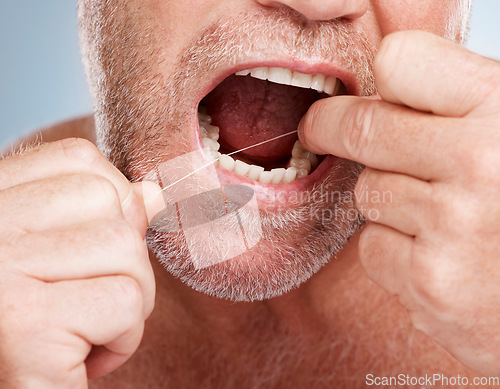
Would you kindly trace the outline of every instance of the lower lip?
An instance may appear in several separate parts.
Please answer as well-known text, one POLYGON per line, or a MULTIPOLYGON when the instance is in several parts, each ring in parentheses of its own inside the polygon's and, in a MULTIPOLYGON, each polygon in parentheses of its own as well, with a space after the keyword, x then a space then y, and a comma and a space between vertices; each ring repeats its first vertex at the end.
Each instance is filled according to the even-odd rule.
POLYGON ((292 197, 296 197, 297 193, 311 190, 315 184, 321 182, 328 176, 338 160, 338 157, 329 154, 312 173, 306 177, 296 180, 286 184, 265 184, 252 180, 245 176, 242 176, 216 165, 216 169, 221 185, 233 184, 250 185, 254 190, 259 200, 268 202, 276 205, 278 199, 282 206, 286 205, 292 197))

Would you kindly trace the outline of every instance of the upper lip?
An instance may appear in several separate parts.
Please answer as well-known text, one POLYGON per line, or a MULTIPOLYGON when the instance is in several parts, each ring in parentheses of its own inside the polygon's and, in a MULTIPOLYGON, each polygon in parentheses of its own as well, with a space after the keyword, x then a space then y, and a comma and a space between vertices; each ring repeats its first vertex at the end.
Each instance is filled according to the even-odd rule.
POLYGON ((295 59, 275 59, 252 61, 253 60, 244 61, 235 65, 217 69, 212 72, 212 76, 208 82, 202 88, 199 92, 197 103, 199 102, 219 85, 223 80, 239 71, 259 67, 276 67, 285 68, 290 70, 308 74, 321 74, 338 78, 344 85, 348 94, 356 96, 360 96, 360 84, 355 74, 349 71, 339 63, 317 63, 295 59))

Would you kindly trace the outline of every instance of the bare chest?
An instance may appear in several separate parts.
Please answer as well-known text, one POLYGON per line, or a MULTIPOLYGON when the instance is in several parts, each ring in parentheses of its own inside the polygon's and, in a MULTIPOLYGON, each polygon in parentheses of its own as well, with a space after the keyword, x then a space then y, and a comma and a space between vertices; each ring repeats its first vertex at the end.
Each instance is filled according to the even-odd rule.
POLYGON ((296 315, 251 317, 246 318, 247 325, 235 325, 229 321, 226 325, 220 323, 215 327, 211 326, 200 317, 168 318, 160 312, 155 313, 148 324, 144 340, 139 350, 127 364, 109 376, 91 383, 90 388, 218 388, 324 388, 341 387, 346 389, 365 387, 368 375, 387 376, 403 372, 413 376, 423 376, 427 373, 467 374, 460 365, 452 360, 447 353, 422 334, 413 329, 404 310, 399 307, 394 299, 390 298, 384 293, 371 293, 369 301, 352 299, 330 308, 324 307, 321 315, 300 318, 301 312, 296 315))

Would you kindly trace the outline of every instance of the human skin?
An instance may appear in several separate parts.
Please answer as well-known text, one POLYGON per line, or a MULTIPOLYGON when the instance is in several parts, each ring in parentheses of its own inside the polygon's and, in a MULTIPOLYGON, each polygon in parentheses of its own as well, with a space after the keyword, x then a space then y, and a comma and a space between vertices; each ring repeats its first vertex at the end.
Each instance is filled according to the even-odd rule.
MULTIPOLYGON (((452 348, 462 334, 460 325, 455 322, 453 337, 444 342, 438 331, 428 331, 431 338, 414 329, 404 305, 369 279, 368 274, 392 293, 394 288, 376 276, 381 270, 368 267, 368 250, 361 251, 364 268, 359 259, 357 235, 337 256, 307 282, 285 295, 261 302, 235 303, 217 299, 192 290, 166 272, 151 257, 157 285, 157 305, 147 324, 143 344, 124 367, 92 383, 93 387, 112 387, 118 385, 134 387, 305 387, 361 387, 368 372, 380 376, 403 372, 415 376, 438 372, 448 375, 475 375, 458 362, 464 362, 480 372, 496 372, 490 364, 487 371, 477 369, 477 361, 484 367, 484 359, 469 360, 452 348), (454 354, 457 360, 433 342, 433 337, 454 354)), ((423 29, 460 42, 464 29, 465 4, 458 2, 438 3, 429 1, 407 2, 403 6, 399 1, 373 2, 310 1, 289 3, 296 11, 314 20, 345 17, 364 27, 374 47, 389 33, 404 29, 423 29)), ((164 59, 162 71, 167 75, 175 65, 176 55, 211 19, 224 11, 224 15, 257 9, 263 6, 278 7, 280 2, 265 4, 257 2, 191 2, 188 14, 181 2, 153 3, 137 1, 129 4, 145 14, 157 14, 167 32, 170 57, 164 59)), ((336 121, 335 103, 318 103, 312 114, 323 119, 305 132, 330 139, 328 122, 316 112, 322 112, 336 121)), ((71 372, 54 366, 54 358, 38 358, 39 371, 58 371, 45 377, 49 387, 63 384, 71 372)), ((35 337, 20 352, 2 351, 12 366, 23 366, 22 362, 36 347, 35 337)), ((94 365, 88 365, 91 376, 102 375, 113 369, 100 369, 94 365)), ((448 330, 434 320, 426 318, 424 309, 421 323, 448 330)), ((84 350, 95 342, 88 336, 79 347, 84 350)), ((312 135, 304 140, 313 148, 318 142, 312 135)), ((445 301, 453 308, 462 302, 449 298, 445 301)), ((342 149, 323 149, 322 151, 341 155, 342 149)), ((12 334, 22 333, 15 326, 5 327, 12 334)), ((394 104, 394 98, 381 92, 381 97, 394 104)), ((460 59, 475 62, 465 54, 459 54, 460 59)), ((482 330, 494 328, 493 324, 485 322, 482 330)), ((98 199, 102 192, 93 188, 93 196, 98 199)), ((83 366, 85 352, 80 354, 79 367, 83 366)), ((20 376, 29 375, 30 370, 25 367, 20 376)), ((121 315, 116 313, 114 319, 121 323, 121 315)), ((470 296, 478 296, 478 291, 470 290, 470 296)), ((445 241, 455 244, 453 235, 445 241)), ((133 352, 134 346, 126 351, 127 357, 133 352)), ((434 44, 432 38, 425 38, 430 45, 434 44)), ((434 85, 420 82, 430 89, 434 85)), ((27 320, 28 313, 18 318, 27 320)), ((47 156, 39 155, 40 160, 46 160, 47 156)), ((487 297, 494 298, 493 289, 487 297)), ((443 91, 451 85, 443 84, 443 91)), ((356 159, 357 155, 344 155, 356 159)), ((135 268, 132 274, 141 273, 135 268)), ((79 145, 89 150, 89 145, 79 145)), ((442 147, 435 154, 440 155, 442 147)))
POLYGON ((460 361, 482 374, 499 375, 499 352, 495 324, 498 320, 495 307, 499 298, 497 261, 500 254, 498 239, 500 232, 496 220, 499 210, 496 199, 500 186, 497 178, 500 116, 498 101, 500 94, 500 66, 447 41, 419 32, 397 33, 384 42, 375 64, 375 73, 381 101, 371 101, 354 98, 338 99, 317 103, 302 120, 301 135, 310 150, 330 153, 362 162, 367 166, 357 182, 358 207, 370 221, 362 233, 359 245, 361 261, 369 277, 395 296, 408 311, 413 324, 441 344, 460 361), (391 203, 375 202, 363 194, 372 191, 390 191, 393 195, 391 203), (438 63, 446 56, 451 63, 444 81, 438 63), (427 94, 427 85, 433 85, 439 93, 434 95, 427 94), (432 60, 421 60, 427 53, 432 60))

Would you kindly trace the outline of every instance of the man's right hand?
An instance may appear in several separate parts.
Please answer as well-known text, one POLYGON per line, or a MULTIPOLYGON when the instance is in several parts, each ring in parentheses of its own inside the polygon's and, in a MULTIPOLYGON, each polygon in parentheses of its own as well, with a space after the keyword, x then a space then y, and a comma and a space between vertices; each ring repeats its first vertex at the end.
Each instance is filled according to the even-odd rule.
POLYGON ((125 362, 136 350, 142 338, 144 323, 154 307, 155 282, 144 238, 148 223, 148 214, 154 213, 150 200, 159 192, 159 187, 153 183, 131 184, 90 142, 80 139, 67 139, 34 148, 24 153, 0 160, 0 380, 1 387, 54 388, 62 387, 77 388, 87 387, 87 375, 92 378, 107 374, 125 362))

